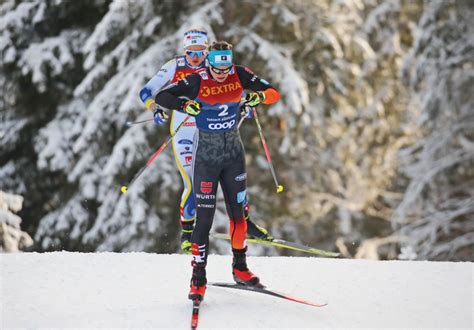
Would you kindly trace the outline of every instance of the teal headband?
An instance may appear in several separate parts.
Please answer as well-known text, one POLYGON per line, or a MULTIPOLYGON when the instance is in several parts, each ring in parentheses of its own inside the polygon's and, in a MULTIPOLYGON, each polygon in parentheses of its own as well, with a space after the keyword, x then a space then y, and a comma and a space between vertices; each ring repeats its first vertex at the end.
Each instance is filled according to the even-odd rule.
POLYGON ((210 50, 208 54, 208 60, 211 66, 217 67, 221 66, 230 67, 232 64, 232 50, 210 50))

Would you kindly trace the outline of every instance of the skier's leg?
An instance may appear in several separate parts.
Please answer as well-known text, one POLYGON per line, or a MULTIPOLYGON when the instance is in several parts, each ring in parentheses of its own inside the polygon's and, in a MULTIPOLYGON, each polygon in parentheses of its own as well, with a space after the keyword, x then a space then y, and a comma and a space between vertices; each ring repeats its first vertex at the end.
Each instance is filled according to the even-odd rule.
POLYGON ((234 257, 233 260, 233 271, 234 279, 237 283, 245 285, 259 285, 259 278, 249 271, 246 261, 246 254, 247 248, 246 244, 247 226, 244 215, 244 204, 246 196, 246 178, 242 174, 246 173, 245 166, 245 156, 242 144, 239 137, 230 147, 232 150, 231 154, 233 155, 231 163, 227 163, 220 176, 221 185, 228 208, 229 216, 231 220, 230 225, 230 232, 232 248, 234 257), (237 177, 242 178, 241 180, 236 180, 237 177))
POLYGON ((193 251, 196 244, 201 247, 205 245, 207 250, 209 239, 209 233, 211 229, 215 212, 218 181, 217 179, 218 173, 214 168, 205 167, 203 168, 199 165, 194 166, 201 169, 195 171, 194 178, 194 183, 195 187, 194 192, 196 203, 196 221, 191 240, 193 244, 193 251))
MULTIPOLYGON (((264 240, 272 241, 273 238, 266 229, 256 224, 251 220, 249 212, 250 206, 248 200, 248 193, 245 198, 244 205, 244 217, 246 221, 247 225, 247 237, 252 238, 256 238, 264 240)), ((235 178, 236 181, 240 181, 244 178, 246 178, 246 173, 242 175, 235 178)), ((226 201, 226 209, 228 214, 231 214, 230 207, 226 201)))
MULTIPOLYGON (((178 169, 183 181, 184 188, 181 196, 180 207, 181 241, 181 247, 184 252, 189 252, 191 247, 191 237, 194 226, 196 210, 194 196, 192 189, 192 164, 193 142, 193 137, 196 130, 195 122, 194 118, 189 118, 185 126, 183 125, 174 137, 172 143, 174 156, 178 169)), ((170 126, 170 131, 174 132, 184 119, 187 116, 183 114, 173 110, 170 126)))
POLYGON ((243 203, 245 199, 246 189, 246 180, 238 181, 234 180, 236 171, 238 173, 245 170, 245 163, 236 161, 236 162, 226 167, 222 172, 220 180, 221 186, 223 192, 230 221, 230 227, 229 232, 231 239, 231 244, 233 249, 243 249, 246 245, 247 225, 244 214, 243 203))
POLYGON ((189 295, 189 299, 203 299, 207 281, 205 269, 207 261, 207 257, 209 242, 209 234, 212 224, 215 211, 218 180, 220 168, 214 164, 210 163, 208 156, 213 146, 209 141, 199 139, 200 133, 198 130, 195 135, 193 171, 193 179, 194 193, 196 204, 196 221, 194 230, 191 239, 192 245, 191 250, 193 258, 192 262, 193 270, 193 274, 191 280, 191 289, 189 295))

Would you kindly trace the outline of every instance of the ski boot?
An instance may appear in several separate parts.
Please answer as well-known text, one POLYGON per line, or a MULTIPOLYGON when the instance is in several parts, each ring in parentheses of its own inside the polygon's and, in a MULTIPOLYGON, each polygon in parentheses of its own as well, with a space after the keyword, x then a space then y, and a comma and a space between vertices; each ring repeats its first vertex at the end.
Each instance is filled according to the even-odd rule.
POLYGON ((247 236, 250 238, 254 238, 262 240, 271 241, 273 240, 273 238, 268 232, 265 228, 262 227, 257 225, 247 218, 247 236))
POLYGON ((250 208, 248 204, 244 207, 244 213, 245 219, 247 223, 247 236, 250 238, 254 238, 262 240, 271 241, 273 240, 273 238, 268 232, 266 229, 257 225, 250 219, 249 210, 250 208))
POLYGON ((182 223, 181 238, 181 250, 186 254, 190 254, 191 252, 191 238, 194 226, 194 222, 190 222, 192 223, 182 223))
POLYGON ((263 287, 264 286, 260 283, 260 279, 249 270, 246 263, 246 255, 247 247, 243 249, 232 249, 234 255, 233 262, 232 266, 234 267, 232 272, 234 280, 237 284, 247 286, 263 287))
POLYGON ((193 275, 191 278, 191 290, 189 290, 188 298, 193 301, 197 300, 202 301, 204 298, 204 294, 206 291, 206 286, 207 282, 206 275, 206 260, 198 260, 205 255, 205 249, 199 251, 199 247, 197 244, 193 244, 191 249, 192 251, 194 260, 191 262, 191 266, 193 266, 193 275))
POLYGON ((190 290, 188 296, 189 299, 194 301, 197 300, 201 301, 204 299, 204 295, 206 290, 206 283, 207 285, 205 266, 195 265, 193 267, 193 272, 190 285, 190 290))

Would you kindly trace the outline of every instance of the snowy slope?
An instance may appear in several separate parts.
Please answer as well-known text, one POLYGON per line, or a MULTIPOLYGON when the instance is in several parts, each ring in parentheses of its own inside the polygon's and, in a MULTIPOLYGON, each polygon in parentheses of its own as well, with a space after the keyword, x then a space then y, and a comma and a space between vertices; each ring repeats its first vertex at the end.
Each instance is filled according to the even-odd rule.
MULTIPOLYGON (((344 260, 309 258, 266 257, 249 257, 249 266, 268 286, 315 301, 327 301, 329 306, 316 308, 249 292, 209 287, 201 311, 200 328, 260 328, 339 328, 358 327, 385 328, 389 327, 444 328, 473 328, 473 263, 467 263, 344 260)), ((0 291, 1 313, 0 328, 26 327, 30 328, 49 327, 60 328, 73 327, 170 328, 189 329, 191 302, 186 299, 190 273, 190 257, 182 255, 162 255, 139 253, 105 253, 87 254, 62 252, 45 254, 29 253, 0 255, 0 291)), ((212 281, 231 281, 230 269, 231 257, 210 255, 208 266, 208 279, 212 281)))

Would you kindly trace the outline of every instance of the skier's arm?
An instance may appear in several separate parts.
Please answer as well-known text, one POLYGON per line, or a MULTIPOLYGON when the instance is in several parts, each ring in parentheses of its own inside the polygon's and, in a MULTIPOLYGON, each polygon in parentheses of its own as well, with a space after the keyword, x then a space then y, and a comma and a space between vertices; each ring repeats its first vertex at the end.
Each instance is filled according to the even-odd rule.
POLYGON ((168 86, 159 92, 158 93, 155 98, 155 102, 159 105, 167 109, 183 111, 183 106, 187 100, 194 100, 198 96, 200 85, 201 77, 197 74, 191 74, 185 78, 175 83, 168 86))
POLYGON ((256 75, 249 69, 245 67, 241 66, 236 66, 236 71, 242 84, 243 89, 245 89, 260 93, 262 99, 260 103, 267 104, 271 104, 277 102, 280 98, 280 93, 272 86, 266 81, 260 78, 256 75))
POLYGON ((145 105, 148 110, 153 110, 156 105, 154 100, 154 96, 162 89, 171 82, 174 76, 176 69, 176 60, 172 59, 162 66, 160 70, 147 82, 140 92, 140 99, 145 105))

